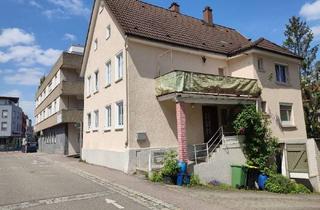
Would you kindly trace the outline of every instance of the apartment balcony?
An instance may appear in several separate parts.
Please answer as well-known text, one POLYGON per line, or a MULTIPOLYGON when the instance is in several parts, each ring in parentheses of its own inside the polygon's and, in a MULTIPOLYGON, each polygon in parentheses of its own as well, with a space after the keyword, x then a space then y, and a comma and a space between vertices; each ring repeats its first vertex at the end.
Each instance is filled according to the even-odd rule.
POLYGON ((84 91, 84 84, 82 80, 78 81, 62 81, 58 88, 60 88, 60 91, 61 95, 83 95, 84 91))
POLYGON ((54 100, 60 96, 78 96, 82 97, 84 92, 84 84, 82 80, 78 80, 80 81, 62 81, 57 87, 53 89, 44 101, 35 109, 35 113, 36 115, 40 113, 40 112, 51 104, 54 100))
POLYGON ((36 124, 34 128, 35 132, 39 132, 40 131, 57 125, 63 123, 78 123, 82 122, 83 118, 83 110, 69 109, 71 110, 61 110, 53 115, 44 120, 37 124, 36 124))
POLYGON ((261 95, 261 90, 256 79, 251 79, 234 77, 214 75, 194 72, 190 72, 178 70, 175 70, 156 78, 156 95, 159 101, 167 100, 170 99, 177 100, 177 98, 197 98, 208 99, 212 100, 220 98, 227 99, 242 99, 255 100, 261 95))

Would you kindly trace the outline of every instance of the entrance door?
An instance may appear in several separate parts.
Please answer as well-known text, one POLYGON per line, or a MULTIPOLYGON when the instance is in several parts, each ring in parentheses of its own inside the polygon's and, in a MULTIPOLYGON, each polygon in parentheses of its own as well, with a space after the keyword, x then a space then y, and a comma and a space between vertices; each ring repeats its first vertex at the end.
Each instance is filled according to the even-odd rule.
POLYGON ((204 138, 205 142, 208 142, 212 137, 218 129, 219 127, 218 110, 216 106, 204 106, 202 107, 203 115, 203 122, 204 138))

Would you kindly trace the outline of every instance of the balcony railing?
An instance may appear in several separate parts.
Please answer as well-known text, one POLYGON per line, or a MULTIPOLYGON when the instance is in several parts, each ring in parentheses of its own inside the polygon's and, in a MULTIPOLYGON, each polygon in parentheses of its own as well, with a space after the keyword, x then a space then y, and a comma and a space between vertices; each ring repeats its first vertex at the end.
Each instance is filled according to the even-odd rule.
POLYGON ((169 94, 174 93, 184 93, 207 94, 222 95, 245 96, 255 98, 260 96, 261 90, 258 85, 257 80, 252 79, 224 76, 183 71, 179 70, 175 70, 156 78, 156 96, 160 96, 169 94))
POLYGON ((83 81, 79 80, 81 81, 62 81, 61 90, 61 95, 83 95, 84 89, 84 85, 83 81))
POLYGON ((83 118, 83 110, 77 109, 70 109, 66 110, 61 110, 42 121, 36 124, 34 128, 35 132, 36 132, 52 127, 61 123, 77 123, 82 122, 83 118))

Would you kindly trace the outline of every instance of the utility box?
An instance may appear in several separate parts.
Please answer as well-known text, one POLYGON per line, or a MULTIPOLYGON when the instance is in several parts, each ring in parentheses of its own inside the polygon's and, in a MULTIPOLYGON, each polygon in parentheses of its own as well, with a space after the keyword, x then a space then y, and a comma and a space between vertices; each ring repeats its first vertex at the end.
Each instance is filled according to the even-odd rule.
POLYGON ((146 141, 147 140, 147 136, 146 132, 138 132, 136 135, 137 141, 146 141))

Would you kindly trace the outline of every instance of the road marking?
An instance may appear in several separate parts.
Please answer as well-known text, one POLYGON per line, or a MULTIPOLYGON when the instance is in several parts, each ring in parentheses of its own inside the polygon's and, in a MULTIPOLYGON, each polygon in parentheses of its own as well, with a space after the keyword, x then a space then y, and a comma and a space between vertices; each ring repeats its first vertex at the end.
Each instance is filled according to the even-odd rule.
POLYGON ((97 184, 104 187, 105 188, 128 198, 141 205, 153 210, 180 210, 180 208, 178 208, 172 204, 167 203, 161 200, 155 198, 146 194, 133 190, 123 185, 118 184, 111 181, 94 175, 83 170, 77 168, 65 163, 58 161, 49 159, 49 158, 44 156, 38 157, 40 158, 52 163, 52 162, 62 167, 75 174, 79 175, 79 176, 97 184))
POLYGON ((110 195, 110 192, 105 191, 103 192, 98 192, 94 193, 82 194, 67 196, 53 198, 30 201, 13 204, 2 206, 0 206, 0 210, 12 210, 29 208, 39 206, 55 204, 61 203, 74 201, 87 200, 95 198, 104 197, 110 195))
POLYGON ((116 208, 120 209, 124 209, 124 207, 118 204, 116 201, 106 198, 105 200, 107 204, 111 204, 115 206, 116 208))

